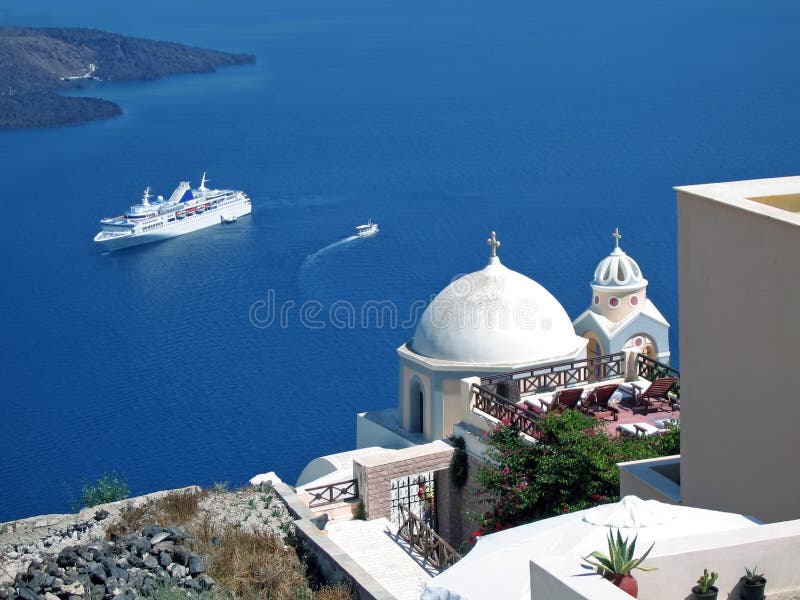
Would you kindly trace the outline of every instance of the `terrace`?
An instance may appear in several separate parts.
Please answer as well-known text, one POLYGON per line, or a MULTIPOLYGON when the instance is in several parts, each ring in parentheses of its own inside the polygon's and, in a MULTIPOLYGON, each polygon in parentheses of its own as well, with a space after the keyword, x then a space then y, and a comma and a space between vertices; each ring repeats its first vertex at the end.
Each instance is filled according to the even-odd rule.
POLYGON ((594 416, 603 426, 609 436, 629 435, 655 435, 666 430, 669 423, 678 424, 680 419, 680 372, 641 354, 631 355, 619 352, 612 354, 555 364, 532 370, 507 373, 483 378, 471 386, 472 406, 474 411, 484 417, 497 422, 507 419, 524 434, 534 436, 537 422, 554 403, 554 397, 574 397, 573 407, 594 416), (641 399, 656 379, 669 391, 660 390, 662 400, 646 402, 641 399), (613 392, 608 400, 609 410, 589 407, 600 393, 600 387, 613 392), (664 378, 674 378, 672 385, 664 378))

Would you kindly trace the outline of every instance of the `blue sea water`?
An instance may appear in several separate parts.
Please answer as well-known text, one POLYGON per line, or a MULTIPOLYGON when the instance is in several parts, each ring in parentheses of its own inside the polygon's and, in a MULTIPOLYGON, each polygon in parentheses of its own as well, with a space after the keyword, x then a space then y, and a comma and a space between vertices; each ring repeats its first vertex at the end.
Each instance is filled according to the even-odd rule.
POLYGON ((410 325, 339 329, 323 318, 334 302, 393 301, 405 322, 417 300, 427 300, 454 276, 484 266, 488 230, 497 230, 504 264, 532 276, 556 295, 574 319, 588 305, 593 267, 612 247, 611 231, 619 225, 624 249, 637 259, 650 283, 649 294, 673 325, 671 341, 677 359, 677 306, 675 185, 796 174, 800 168, 799 4, 791 0, 741 1, 675 0, 650 2, 419 0, 128 1, 114 0, 9 0, 0 9, 2 25, 84 26, 232 51, 256 53, 258 64, 146 83, 103 84, 91 92, 118 102, 126 113, 120 118, 76 127, 0 132, 2 279, 0 296, 0 520, 69 509, 68 492, 112 467, 126 475, 134 494, 193 483, 242 482, 255 473, 275 469, 291 483, 308 459, 355 445, 355 412, 395 405, 397 389, 396 347, 412 335, 410 325), (167 242, 103 256, 92 245, 98 219, 127 207, 147 185, 167 195, 181 178, 197 183, 204 169, 215 184, 245 189, 253 199, 254 213, 230 227, 216 227, 167 242), (273 295, 277 305, 293 301, 286 326, 254 327, 249 316, 252 305, 273 295), (381 224, 379 236, 332 245, 369 217, 381 224), (297 308, 308 299, 321 303, 323 328, 304 327, 297 308))

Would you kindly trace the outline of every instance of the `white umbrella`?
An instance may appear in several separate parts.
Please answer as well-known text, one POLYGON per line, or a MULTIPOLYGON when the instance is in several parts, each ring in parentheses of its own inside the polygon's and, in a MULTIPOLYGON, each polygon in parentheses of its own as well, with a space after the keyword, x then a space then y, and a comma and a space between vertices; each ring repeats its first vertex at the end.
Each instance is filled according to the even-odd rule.
POLYGON ((420 600, 529 600, 531 596, 530 588, 529 561, 541 557, 574 553, 577 560, 595 550, 607 551, 607 535, 610 529, 619 529, 624 538, 638 535, 636 556, 640 555, 654 542, 663 539, 756 526, 755 522, 738 514, 672 505, 652 500, 645 501, 633 496, 627 496, 618 502, 542 520, 481 537, 474 548, 460 561, 428 582, 420 600))

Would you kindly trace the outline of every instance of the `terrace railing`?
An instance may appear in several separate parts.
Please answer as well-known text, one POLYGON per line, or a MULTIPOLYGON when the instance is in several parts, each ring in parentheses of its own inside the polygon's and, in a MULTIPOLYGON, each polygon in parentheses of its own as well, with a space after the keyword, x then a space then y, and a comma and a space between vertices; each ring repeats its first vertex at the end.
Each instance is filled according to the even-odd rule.
POLYGON ((418 517, 405 505, 399 505, 401 517, 401 524, 396 534, 411 545, 423 558, 427 562, 439 570, 443 570, 460 560, 461 555, 433 530, 418 517))
POLYGON ((651 381, 659 377, 674 377, 680 379, 680 374, 678 370, 674 369, 667 365, 659 362, 643 354, 637 355, 637 374, 642 377, 651 381))
POLYGON ((625 355, 624 351, 590 358, 562 362, 526 371, 506 373, 482 378, 481 383, 484 387, 507 381, 516 381, 519 388, 519 394, 533 394, 551 391, 557 388, 569 387, 611 379, 621 378, 625 376, 625 355))
POLYGON ((476 408, 500 421, 507 419, 510 424, 521 432, 533 437, 536 432, 536 422, 538 418, 536 414, 482 386, 474 384, 471 389, 473 405, 476 408))
POLYGON ((355 479, 316 487, 308 488, 304 489, 311 497, 309 503, 309 508, 317 507, 358 498, 359 494, 358 487, 358 481, 355 479))

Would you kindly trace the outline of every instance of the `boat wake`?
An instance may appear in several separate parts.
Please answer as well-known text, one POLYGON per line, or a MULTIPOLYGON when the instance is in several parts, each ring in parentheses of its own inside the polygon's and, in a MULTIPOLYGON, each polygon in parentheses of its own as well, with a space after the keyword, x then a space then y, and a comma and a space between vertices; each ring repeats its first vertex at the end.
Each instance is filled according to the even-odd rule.
POLYGON ((320 256, 339 246, 346 244, 358 239, 361 236, 351 235, 328 245, 307 256, 302 266, 303 270, 311 265, 318 260, 320 256))

